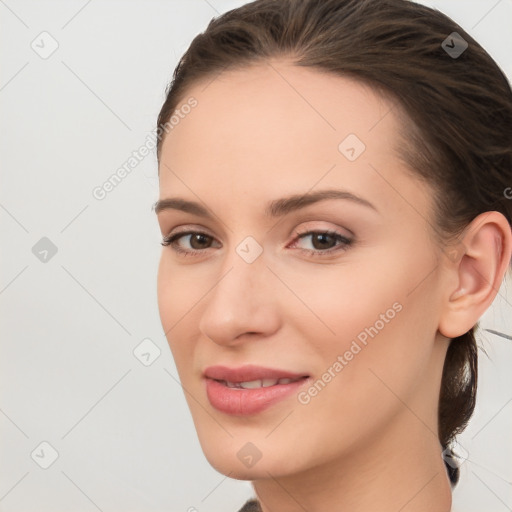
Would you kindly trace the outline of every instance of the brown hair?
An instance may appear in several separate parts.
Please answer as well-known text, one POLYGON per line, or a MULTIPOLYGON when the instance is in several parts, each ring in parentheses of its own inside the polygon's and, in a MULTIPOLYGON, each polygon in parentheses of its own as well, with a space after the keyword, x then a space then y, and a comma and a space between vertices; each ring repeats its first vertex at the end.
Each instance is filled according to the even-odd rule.
MULTIPOLYGON (((443 242, 455 247, 459 236, 473 219, 482 212, 493 210, 501 212, 512 225, 512 201, 506 192, 512 184, 512 90, 504 74, 485 50, 455 22, 439 11, 405 0, 256 0, 212 19, 205 31, 196 36, 176 67, 158 118, 158 128, 165 126, 190 86, 215 76, 225 70, 239 69, 280 57, 288 58, 294 64, 353 78, 369 85, 395 101, 402 119, 404 144, 398 150, 414 174, 432 186, 436 208, 434 230, 443 242), (459 56, 449 51, 455 45, 452 32, 457 32, 469 46, 459 56)), ((459 470, 449 445, 465 428, 474 411, 477 386, 477 346, 474 332, 478 322, 471 330, 450 342, 443 369, 438 411, 440 443, 445 451, 445 464, 453 487, 459 480, 459 470)), ((159 158, 163 141, 159 140, 156 152, 159 158)))

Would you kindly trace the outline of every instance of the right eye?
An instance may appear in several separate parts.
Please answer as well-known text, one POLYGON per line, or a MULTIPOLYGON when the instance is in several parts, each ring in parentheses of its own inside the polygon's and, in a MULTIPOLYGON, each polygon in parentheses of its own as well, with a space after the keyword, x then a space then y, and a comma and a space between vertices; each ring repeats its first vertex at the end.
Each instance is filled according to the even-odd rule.
POLYGON ((209 235, 203 232, 190 230, 177 233, 164 237, 160 245, 169 246, 175 251, 186 256, 192 256, 199 255, 209 247, 201 247, 201 245, 205 245, 210 241, 215 240, 209 235), (190 249, 185 249, 180 246, 178 242, 180 238, 191 237, 189 241, 190 249), (194 247, 195 244, 199 244, 199 247, 194 247))

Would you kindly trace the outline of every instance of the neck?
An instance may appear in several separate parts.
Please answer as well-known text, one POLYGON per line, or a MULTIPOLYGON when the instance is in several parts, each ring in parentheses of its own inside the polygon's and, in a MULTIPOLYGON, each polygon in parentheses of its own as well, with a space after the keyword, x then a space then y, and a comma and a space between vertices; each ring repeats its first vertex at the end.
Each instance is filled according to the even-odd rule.
POLYGON ((395 422, 401 426, 387 433, 382 432, 371 442, 338 459, 298 474, 272 477, 254 481, 253 486, 260 503, 263 512, 322 512, 329 510, 348 512, 366 512, 373 509, 382 512, 450 512, 452 503, 451 486, 441 454, 441 447, 436 435, 409 410, 403 413, 403 421, 395 422))

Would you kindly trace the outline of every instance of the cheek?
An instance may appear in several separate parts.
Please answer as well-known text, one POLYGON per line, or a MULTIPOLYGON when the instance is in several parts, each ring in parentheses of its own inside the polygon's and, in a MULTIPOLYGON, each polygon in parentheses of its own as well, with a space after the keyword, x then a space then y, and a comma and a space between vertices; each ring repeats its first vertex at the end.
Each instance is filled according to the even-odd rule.
POLYGON ((157 281, 157 294, 158 306, 162 327, 165 334, 178 370, 182 367, 182 361, 186 359, 192 351, 193 345, 192 341, 197 323, 191 325, 191 320, 194 316, 194 307, 199 302, 206 291, 194 285, 196 279, 191 279, 189 274, 180 270, 177 266, 172 264, 166 255, 162 254, 158 270, 157 281))
POLYGON ((337 265, 319 265, 300 270, 296 269, 281 269, 280 274, 295 296, 294 298, 288 290, 289 300, 281 303, 284 316, 294 313, 293 318, 301 333, 301 339, 321 354, 341 354, 350 347, 351 341, 357 338, 363 343, 369 336, 367 330, 376 324, 378 331, 386 330, 388 325, 397 315, 398 306, 392 307, 405 296, 406 285, 401 277, 396 275, 382 264, 382 258, 378 258, 381 265, 375 265, 368 261, 350 261, 337 265))
POLYGON ((377 408, 396 399, 386 385, 405 396, 411 395, 420 374, 425 371, 431 353, 436 327, 432 296, 436 291, 430 288, 428 279, 414 290, 415 284, 432 269, 432 260, 426 256, 423 261, 413 258, 403 260, 398 254, 378 254, 375 262, 351 262, 345 266, 323 267, 309 274, 307 278, 295 283, 294 290, 298 297, 307 297, 308 312, 296 301, 296 308, 302 307, 304 314, 295 328, 301 332, 301 339, 306 341, 313 354, 310 360, 316 378, 322 381, 318 386, 325 398, 316 401, 326 400, 344 404, 351 410, 369 410, 361 402, 372 402, 377 408), (350 394, 342 393, 350 388, 350 394))
POLYGON ((167 249, 165 248, 160 260, 157 279, 157 293, 159 310, 165 332, 172 328, 175 324, 177 327, 183 322, 187 323, 187 316, 200 301, 208 289, 207 281, 194 268, 194 266, 185 266, 181 267, 171 260, 173 259, 166 253, 167 249))

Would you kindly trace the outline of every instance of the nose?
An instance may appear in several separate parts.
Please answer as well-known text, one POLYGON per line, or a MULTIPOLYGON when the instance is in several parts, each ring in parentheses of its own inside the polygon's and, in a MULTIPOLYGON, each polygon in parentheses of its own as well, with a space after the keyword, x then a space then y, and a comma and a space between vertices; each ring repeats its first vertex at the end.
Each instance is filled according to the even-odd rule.
POLYGON ((243 343, 249 339, 269 336, 279 328, 279 311, 276 292, 279 285, 278 279, 268 268, 262 255, 250 264, 234 253, 234 257, 229 259, 229 264, 223 267, 223 271, 216 280, 212 290, 205 298, 206 303, 199 322, 199 328, 202 333, 216 343, 225 346, 235 346, 243 343))

